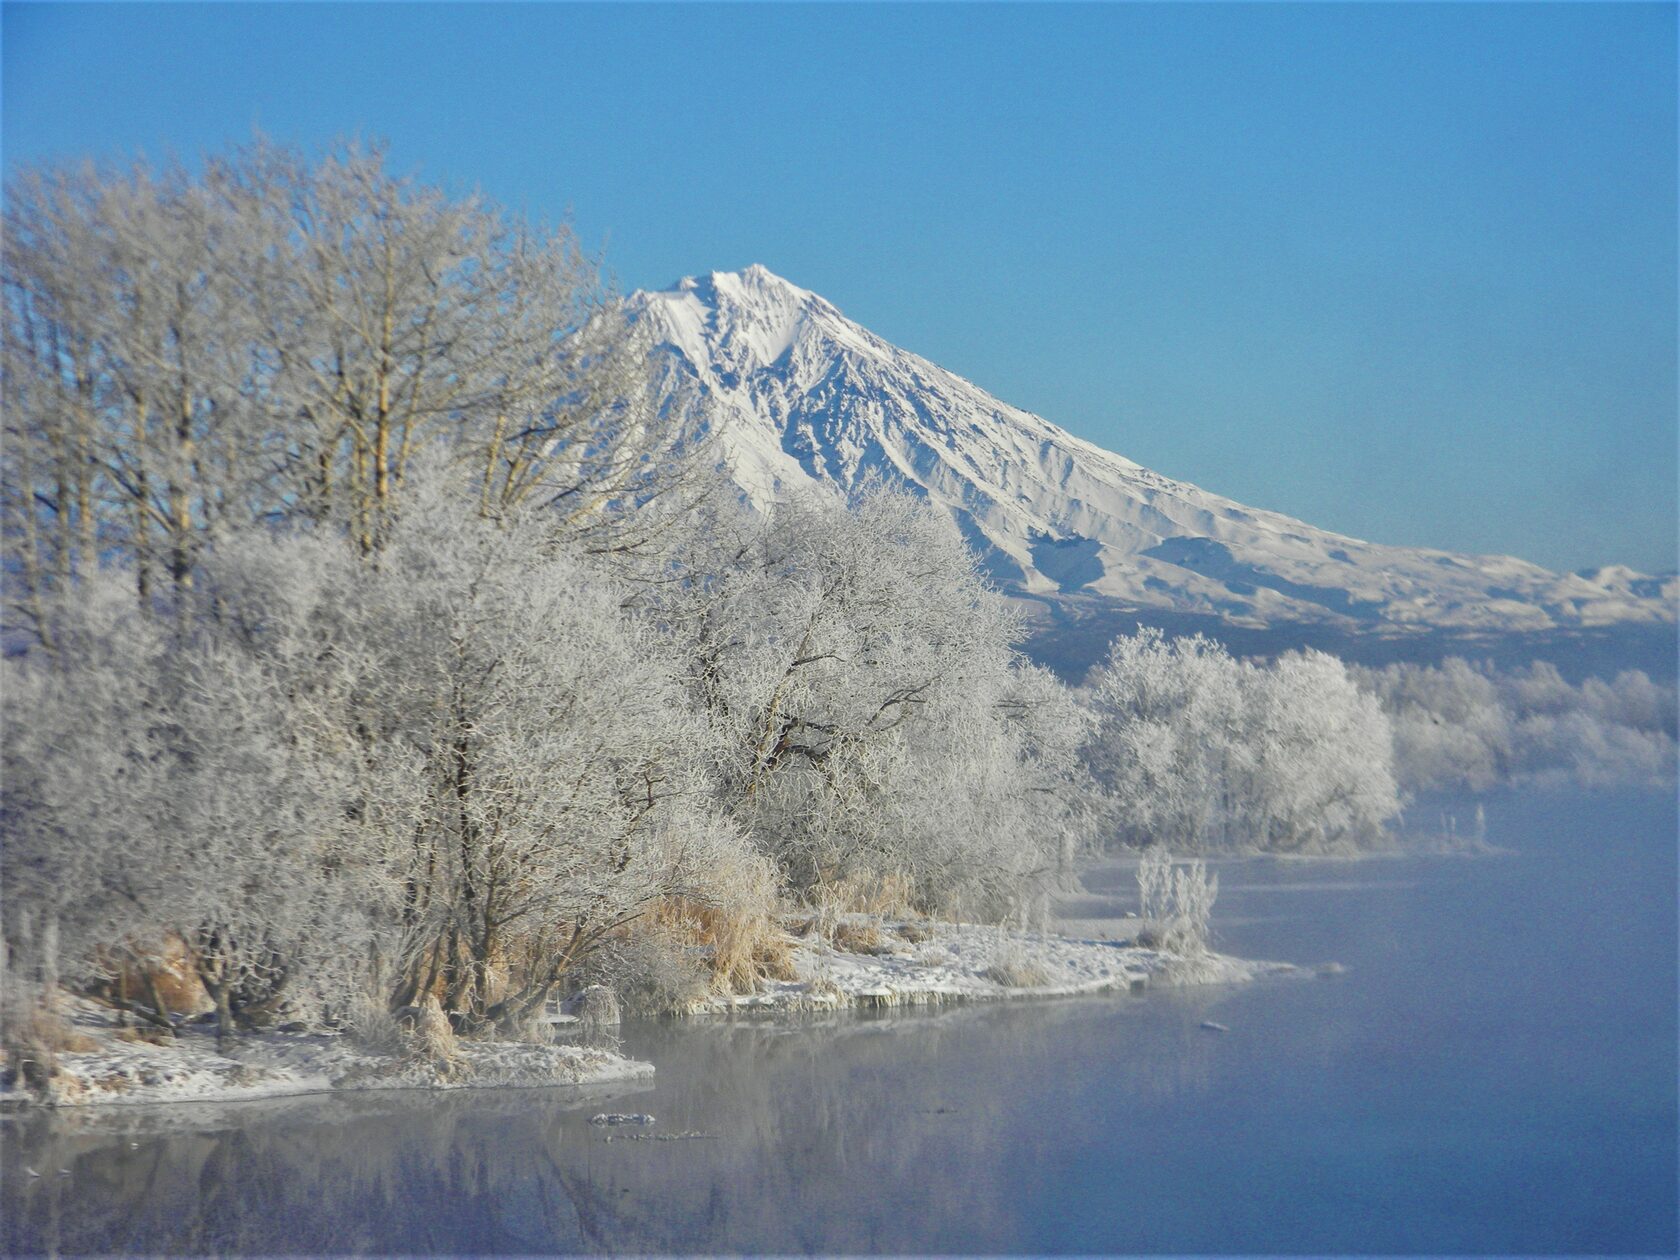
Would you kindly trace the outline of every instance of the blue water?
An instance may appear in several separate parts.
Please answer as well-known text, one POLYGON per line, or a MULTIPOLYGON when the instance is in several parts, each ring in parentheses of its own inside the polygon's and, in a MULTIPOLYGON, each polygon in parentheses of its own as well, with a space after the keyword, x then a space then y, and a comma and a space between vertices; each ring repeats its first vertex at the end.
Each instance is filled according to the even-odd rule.
MULTIPOLYGON (((547 1090, 337 1096, 234 1106, 132 1108, 7 1118, 0 1126, 5 1251, 292 1252, 1010 1252, 1673 1253, 1676 1248, 1676 809, 1671 795, 1497 798, 1488 805, 1490 839, 1517 851, 1508 857, 1221 864, 1220 947, 1241 955, 1348 965, 1338 977, 868 1018, 630 1026, 625 1049, 658 1064, 656 1084, 610 1098, 547 1090), (711 1136, 672 1142, 608 1140, 586 1118, 604 1108, 654 1112, 660 1132, 698 1131, 711 1136), (49 1170, 39 1181, 19 1176, 24 1163, 49 1170)), ((1126 895, 1123 871, 1090 879, 1126 895)))

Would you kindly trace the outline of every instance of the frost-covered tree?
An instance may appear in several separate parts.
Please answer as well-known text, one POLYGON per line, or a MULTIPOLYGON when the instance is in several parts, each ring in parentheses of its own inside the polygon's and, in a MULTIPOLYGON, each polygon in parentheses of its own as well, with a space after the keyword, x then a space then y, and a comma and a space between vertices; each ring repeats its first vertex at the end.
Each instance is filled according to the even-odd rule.
POLYGON ((1239 812, 1235 796, 1252 779, 1252 751, 1244 741, 1246 675, 1253 668, 1233 659, 1220 645, 1202 636, 1167 641, 1159 630, 1147 629, 1116 639, 1091 684, 1089 696, 1102 725, 1087 754, 1092 771, 1110 794, 1115 818, 1126 843, 1188 849, 1233 843, 1239 812))
POLYGON ((235 1020, 278 998, 293 974, 309 970, 319 984, 353 946, 368 891, 344 847, 329 765, 296 736, 284 687, 244 652, 191 625, 144 616, 112 575, 93 574, 53 617, 62 652, 6 662, 4 745, 6 839, 0 877, 9 904, 26 906, 60 924, 68 975, 84 976, 156 955, 170 938, 184 942, 228 1033, 235 1020))
POLYGON ((1287 653, 1270 666, 1245 672, 1242 738, 1251 755, 1247 766, 1248 782, 1238 796, 1249 843, 1275 851, 1316 850, 1370 845, 1380 840, 1385 823, 1401 811, 1392 764, 1391 732, 1380 707, 1359 689, 1341 661, 1322 652, 1287 653))
POLYGON ((203 559, 198 581, 164 618, 136 607, 122 577, 92 574, 55 619, 62 650, 7 662, 5 895, 63 926, 67 948, 90 974, 118 951, 143 958, 171 938, 184 942, 228 1029, 281 1002, 318 1019, 338 1014, 372 988, 399 1006, 437 992, 466 1027, 518 1026, 567 970, 610 934, 674 897, 708 903, 719 880, 762 889, 761 861, 711 803, 711 732, 686 698, 678 658, 660 634, 623 613, 623 592, 593 570, 541 512, 487 520, 451 491, 419 491, 387 520, 383 545, 372 559, 338 530, 231 536, 203 559))
POLYGON ((297 663, 349 651, 361 660, 348 690, 328 695, 324 721, 339 730, 347 756, 399 768, 397 793, 350 803, 353 814, 376 808, 401 934, 386 962, 396 1005, 441 987, 445 1006, 471 1024, 516 1023, 537 1007, 567 968, 612 930, 641 916, 666 896, 704 895, 707 873, 742 858, 742 840, 707 803, 708 731, 686 703, 674 657, 656 634, 629 621, 620 608, 624 595, 556 540, 547 515, 525 514, 489 521, 443 494, 421 494, 389 520, 376 563, 368 565, 353 545, 326 554, 307 544, 278 564, 279 575, 221 589, 230 618, 256 626, 256 648, 291 678, 297 663))
POLYGON ((679 466, 640 386, 641 350, 572 231, 529 224, 477 196, 456 197, 387 170, 381 150, 342 144, 313 161, 296 150, 262 141, 207 160, 199 174, 177 166, 26 168, 7 181, 2 302, 6 459, 0 491, 8 553, 9 620, 24 628, 41 623, 45 597, 104 560, 123 559, 144 601, 165 585, 189 585, 200 556, 218 534, 296 516, 343 529, 370 551, 414 463, 446 449, 459 489, 488 515, 540 501, 573 530, 598 530, 613 517, 610 507, 654 495, 679 466))
POLYGON ((253 501, 272 500, 274 489, 260 484, 273 470, 262 448, 262 422, 252 409, 250 353, 255 327, 222 254, 232 239, 228 215, 211 190, 176 165, 156 170, 141 162, 123 171, 81 167, 22 171, 7 182, 3 312, 7 460, 4 488, 8 542, 18 558, 24 610, 38 622, 40 595, 93 568, 101 555, 125 554, 143 598, 160 582, 188 583, 202 539, 227 513, 248 517, 253 501))
POLYGON ((780 505, 764 520, 715 515, 679 562, 678 579, 650 592, 650 615, 666 625, 689 654, 692 688, 717 740, 716 791, 722 806, 776 862, 791 890, 812 897, 845 881, 889 877, 906 880, 924 905, 961 903, 996 913, 1033 889, 1080 832, 1077 748, 1083 718, 1057 683, 1024 665, 1012 650, 1017 624, 1002 599, 984 585, 951 522, 909 497, 875 485, 851 504, 811 498, 780 505))
POLYGON ((1192 955, 1205 953, 1209 946, 1211 913, 1218 894, 1218 876, 1208 874, 1205 863, 1198 859, 1176 867, 1169 851, 1160 845, 1146 850, 1139 862, 1137 875, 1141 916, 1167 947, 1192 955))
POLYGON ((1101 729, 1085 754, 1093 772, 1109 793, 1115 826, 1125 843, 1195 850, 1208 848, 1323 849, 1369 844, 1399 810, 1388 727, 1379 707, 1360 692, 1340 662, 1321 653, 1287 654, 1269 667, 1236 660, 1219 644, 1199 636, 1168 641, 1158 630, 1117 639, 1089 689, 1101 729))

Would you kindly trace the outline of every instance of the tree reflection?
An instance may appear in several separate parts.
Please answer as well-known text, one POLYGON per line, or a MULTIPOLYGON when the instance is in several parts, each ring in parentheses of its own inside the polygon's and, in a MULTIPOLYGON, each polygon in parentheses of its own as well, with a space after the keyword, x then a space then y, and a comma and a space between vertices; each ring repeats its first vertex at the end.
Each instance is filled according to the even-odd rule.
POLYGON ((784 1021, 630 1026, 626 1049, 659 1064, 656 1079, 617 1091, 500 1090, 332 1095, 246 1104, 105 1109, 13 1116, 6 1122, 4 1238, 7 1252, 431 1253, 984 1250, 1030 1248, 1033 1224, 1020 1207, 1037 1177, 1103 1138, 1066 1076, 1068 1046, 1101 1055, 1100 1089, 1127 1092, 1145 1111, 1206 1087, 1211 1036, 1196 1029, 1208 996, 1156 995, 1167 1018, 1116 1018, 1135 997, 784 1021), (587 1120, 615 1098, 659 1117, 653 1131, 597 1129, 587 1120))

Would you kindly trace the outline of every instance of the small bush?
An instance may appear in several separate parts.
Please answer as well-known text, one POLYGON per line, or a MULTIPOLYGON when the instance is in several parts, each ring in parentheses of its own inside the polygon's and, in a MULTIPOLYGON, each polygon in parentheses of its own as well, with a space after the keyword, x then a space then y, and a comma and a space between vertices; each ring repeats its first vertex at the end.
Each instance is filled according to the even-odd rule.
POLYGON ((1141 916, 1153 926, 1139 932, 1138 943, 1143 946, 1164 948, 1191 955, 1206 953, 1209 949, 1211 909, 1217 897, 1218 878, 1208 874, 1204 862, 1198 859, 1176 868, 1169 853, 1163 847, 1154 847, 1145 852, 1138 868, 1141 916))
POLYGON ((602 942, 569 974, 575 992, 591 985, 605 985, 614 992, 624 1016, 654 1017, 687 1012, 703 1001, 711 990, 712 974, 704 955, 670 930, 657 926, 637 933, 624 933, 602 942))
POLYGON ((852 874, 827 888, 828 896, 839 909, 876 916, 909 914, 914 912, 914 882, 900 871, 875 874, 852 874))
POLYGON ((948 966, 954 961, 954 957, 947 947, 936 942, 930 941, 921 945, 914 953, 915 960, 919 965, 931 967, 948 966))
POLYGON ((214 1003, 205 989, 194 967, 187 946, 177 938, 169 937, 156 957, 132 969, 128 982, 128 992, 146 1002, 151 989, 148 980, 155 985, 157 995, 174 1015, 190 1017, 214 1010, 214 1003))
POLYGON ((910 944, 920 944, 932 938, 933 934, 932 928, 919 921, 908 921, 897 926, 894 930, 899 937, 910 944))
POLYGON ((50 1082, 59 1074, 57 1058, 60 1053, 84 1053, 99 1049, 98 1043, 73 1029, 63 1018, 34 1002, 26 1003, 19 1001, 8 1005, 0 1047, 4 1052, 4 1078, 36 1093, 48 1091, 50 1082))
POLYGON ((57 1074, 57 1055, 95 1052, 100 1049, 99 1043, 74 1028, 61 1016, 36 1004, 25 1007, 16 1018, 7 1018, 3 1042, 7 1068, 26 1084, 33 1085, 57 1074))
POLYGON ((421 1002, 412 1035, 412 1053, 414 1057, 437 1064, 446 1065, 453 1063, 457 1057, 458 1046, 454 1030, 437 997, 428 993, 421 1002))
POLYGON ((620 1004, 612 988, 601 983, 585 987, 576 997, 576 1014, 585 1031, 598 1031, 604 1029, 616 1029, 622 1020, 620 1004))
POLYGON ((708 895, 665 898, 652 917, 655 927, 678 943, 701 950, 710 961, 712 991, 728 994, 753 993, 765 978, 792 979, 791 946, 777 916, 780 899, 773 868, 763 857, 743 850, 725 848, 714 854, 705 881, 708 895))
MULTIPOLYGON (((360 1046, 377 1053, 395 1055, 407 1050, 408 1041, 403 1024, 382 999, 363 993, 352 1004, 347 1020, 350 1037, 360 1046)), ((411 1023, 417 1023, 420 1013, 417 1008, 412 1010, 411 1023)))
POLYGON ((1007 935, 1000 929, 997 935, 990 964, 980 974, 995 983, 1008 988, 1030 988, 1043 987, 1051 982, 1042 968, 1028 957, 1019 940, 1007 935))

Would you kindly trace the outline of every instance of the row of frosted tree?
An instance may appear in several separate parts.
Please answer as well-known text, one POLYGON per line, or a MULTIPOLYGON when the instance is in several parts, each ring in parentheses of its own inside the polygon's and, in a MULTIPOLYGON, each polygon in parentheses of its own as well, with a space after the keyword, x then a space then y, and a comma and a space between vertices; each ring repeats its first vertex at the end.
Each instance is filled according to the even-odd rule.
POLYGON ((1086 689, 1069 689, 1019 655, 1017 616, 981 579, 949 518, 883 485, 752 514, 647 400, 646 356, 575 237, 388 173, 379 152, 342 148, 317 160, 262 142, 189 171, 85 168, 26 171, 7 189, 4 294, 5 775, 0 870, 9 950, 158 1016, 158 1001, 125 988, 166 952, 185 953, 228 1030, 277 1015, 334 1023, 436 997, 461 1028, 517 1030, 596 958, 640 936, 707 963, 711 985, 750 986, 773 964, 779 911, 893 901, 907 911, 1002 920, 1044 894, 1093 843, 1309 850, 1371 844, 1400 807, 1391 719, 1399 683, 1361 686, 1337 660, 1313 653, 1252 665, 1203 640, 1122 639, 1086 689))

